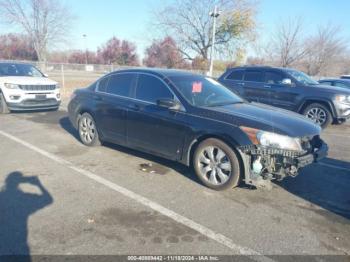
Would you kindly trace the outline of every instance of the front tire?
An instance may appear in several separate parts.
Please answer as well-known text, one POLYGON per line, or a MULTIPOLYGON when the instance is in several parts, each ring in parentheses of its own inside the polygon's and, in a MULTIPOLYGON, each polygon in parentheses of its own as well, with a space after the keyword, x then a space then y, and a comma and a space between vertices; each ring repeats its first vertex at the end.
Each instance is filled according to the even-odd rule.
POLYGON ((10 110, 9 110, 5 99, 3 94, 1 92, 0 95, 0 114, 6 114, 10 113, 10 110))
POLYGON ((324 129, 330 125, 333 121, 333 117, 331 112, 330 111, 326 106, 318 103, 313 103, 306 107, 303 112, 303 115, 311 120, 315 123, 319 125, 324 129))
POLYGON ((203 184, 210 188, 218 191, 230 189, 238 186, 240 179, 240 163, 236 153, 232 148, 222 141, 217 139, 212 138, 201 142, 194 153, 193 162, 194 169, 196 174, 203 184))
POLYGON ((101 143, 97 129, 96 124, 92 116, 88 113, 83 113, 79 119, 78 124, 78 130, 80 139, 83 144, 90 147, 99 146, 101 145, 101 143))

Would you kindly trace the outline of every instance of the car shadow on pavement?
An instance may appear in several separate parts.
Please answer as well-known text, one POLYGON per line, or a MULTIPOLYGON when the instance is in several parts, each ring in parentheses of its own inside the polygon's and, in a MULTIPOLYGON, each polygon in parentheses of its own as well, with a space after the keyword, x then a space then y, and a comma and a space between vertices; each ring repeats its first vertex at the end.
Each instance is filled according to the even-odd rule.
POLYGON ((295 178, 287 178, 281 182, 276 183, 289 192, 319 207, 323 208, 322 209, 309 207, 311 210, 323 215, 326 216, 328 212, 321 210, 324 209, 350 220, 350 192, 349 188, 350 182, 350 169, 346 171, 346 167, 350 166, 348 162, 332 159, 326 159, 323 163, 328 163, 333 166, 325 166, 321 164, 314 164, 302 170, 300 174, 295 178), (337 166, 345 169, 336 169, 337 166))
MULTIPOLYGON (((0 256, 11 256, 7 259, 15 259, 11 261, 20 261, 31 262, 30 249, 27 242, 28 230, 28 220, 29 216, 49 205, 53 203, 53 198, 41 183, 38 177, 35 176, 29 177, 24 176, 21 172, 12 172, 6 178, 4 187, 0 190, 0 256), (22 187, 28 186, 29 185, 35 188, 35 192, 41 192, 39 193, 32 193, 24 192, 22 187), (11 257, 13 256, 22 256, 20 257, 11 257)), ((1 260, 7 258, 3 257, 1 260)))
POLYGON ((59 124, 61 127, 62 128, 71 135, 78 140, 79 140, 79 135, 76 129, 74 128, 69 119, 68 116, 64 116, 59 119, 59 124))
MULTIPOLYGON (((121 146, 115 144, 109 143, 104 142, 103 145, 114 150, 119 151, 125 154, 144 159, 144 164, 153 163, 157 164, 155 170, 161 170, 161 175, 167 173, 171 170, 175 170, 176 172, 181 174, 185 177, 194 182, 203 186, 199 179, 197 177, 192 169, 188 167, 177 162, 172 161, 139 151, 131 149, 121 146)), ((64 130, 70 134, 80 142, 79 134, 74 128, 70 122, 68 117, 64 117, 59 120, 60 125, 64 130)), ((139 168, 142 169, 142 167, 139 168)))

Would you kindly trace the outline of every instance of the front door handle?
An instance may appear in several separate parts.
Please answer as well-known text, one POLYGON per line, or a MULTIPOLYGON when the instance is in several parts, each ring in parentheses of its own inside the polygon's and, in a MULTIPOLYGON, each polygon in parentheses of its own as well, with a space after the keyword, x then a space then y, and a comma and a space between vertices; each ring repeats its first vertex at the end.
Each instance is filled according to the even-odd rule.
POLYGON ((271 85, 264 85, 265 88, 271 88, 271 85))

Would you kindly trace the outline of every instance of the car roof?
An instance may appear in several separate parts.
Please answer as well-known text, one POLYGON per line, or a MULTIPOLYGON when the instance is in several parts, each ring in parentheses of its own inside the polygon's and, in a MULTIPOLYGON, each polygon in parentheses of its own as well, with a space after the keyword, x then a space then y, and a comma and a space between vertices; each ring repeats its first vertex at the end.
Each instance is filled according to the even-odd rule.
POLYGON ((155 68, 132 68, 130 69, 126 69, 118 70, 112 73, 132 72, 137 73, 148 73, 156 75, 165 77, 178 76, 191 76, 200 75, 193 72, 175 69, 171 69, 155 68))
POLYGON ((287 70, 296 70, 292 68, 276 67, 264 65, 243 65, 245 66, 233 67, 229 68, 226 70, 239 69, 274 69, 286 71, 287 70))
POLYGON ((31 65, 32 67, 32 64, 24 62, 19 62, 5 61, 0 61, 0 65, 6 65, 10 64, 15 65, 31 65))

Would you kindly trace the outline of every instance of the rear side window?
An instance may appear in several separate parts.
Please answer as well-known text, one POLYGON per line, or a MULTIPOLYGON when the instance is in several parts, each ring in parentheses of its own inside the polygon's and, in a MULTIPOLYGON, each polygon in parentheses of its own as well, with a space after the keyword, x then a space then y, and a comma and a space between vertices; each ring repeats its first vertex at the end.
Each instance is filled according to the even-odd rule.
POLYGON ((130 97, 131 93, 132 84, 133 84, 135 78, 134 78, 133 74, 116 74, 111 76, 110 75, 109 80, 107 86, 107 93, 125 97, 130 97))
POLYGON ((226 79, 233 80, 242 81, 243 79, 244 71, 242 70, 235 70, 231 72, 226 78, 226 79))
POLYGON ((258 82, 264 82, 264 76, 263 72, 259 71, 247 71, 246 70, 244 79, 245 81, 258 82))
POLYGON ((106 92, 107 88, 107 84, 108 84, 109 77, 105 77, 101 79, 98 84, 98 91, 102 92, 106 92))
POLYGON ((136 99, 153 103, 155 103, 160 99, 173 99, 174 97, 170 90, 169 89, 161 80, 155 77, 150 75, 140 74, 139 77, 138 84, 136 90, 136 99))
POLYGON ((278 85, 283 83, 282 82, 283 78, 284 78, 282 74, 277 72, 268 71, 267 73, 266 71, 265 78, 265 82, 269 84, 274 84, 278 85))

